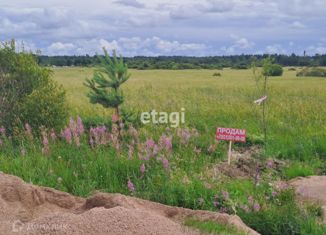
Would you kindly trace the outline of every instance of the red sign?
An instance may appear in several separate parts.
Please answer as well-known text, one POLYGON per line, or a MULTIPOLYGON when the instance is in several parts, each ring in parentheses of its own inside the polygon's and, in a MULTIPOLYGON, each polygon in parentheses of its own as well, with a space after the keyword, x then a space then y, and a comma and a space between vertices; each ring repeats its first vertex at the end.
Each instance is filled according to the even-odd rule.
POLYGON ((219 140, 223 140, 235 142, 246 142, 246 130, 244 129, 226 128, 218 127, 217 130, 216 135, 216 139, 219 140))

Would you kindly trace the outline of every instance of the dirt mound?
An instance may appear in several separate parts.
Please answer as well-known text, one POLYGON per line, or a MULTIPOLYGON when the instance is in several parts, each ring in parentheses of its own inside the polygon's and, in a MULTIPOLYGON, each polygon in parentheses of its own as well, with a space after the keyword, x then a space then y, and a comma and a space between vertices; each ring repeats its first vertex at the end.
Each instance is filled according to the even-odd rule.
POLYGON ((261 151, 262 150, 256 147, 249 148, 243 148, 236 151, 232 151, 231 166, 226 162, 221 162, 213 167, 214 176, 220 173, 226 176, 233 178, 252 178, 256 177, 257 173, 264 171, 268 168, 271 168, 278 171, 285 166, 285 162, 280 161, 275 159, 271 159, 265 160, 258 157, 261 151))
POLYGON ((301 177, 291 180, 290 183, 295 189, 296 193, 298 196, 300 200, 313 202, 321 205, 323 214, 323 220, 326 224, 326 176, 312 176, 308 177, 301 177))
POLYGON ((201 220, 210 220, 225 224, 229 224, 248 234, 258 234, 246 226, 239 217, 225 214, 203 211, 196 211, 188 209, 173 207, 118 194, 114 194, 98 193, 87 199, 72 196, 72 195, 48 188, 35 186, 24 182, 17 177, 0 173, 0 234, 115 234, 174 234, 199 234, 199 232, 182 226, 182 221, 189 217, 201 220))

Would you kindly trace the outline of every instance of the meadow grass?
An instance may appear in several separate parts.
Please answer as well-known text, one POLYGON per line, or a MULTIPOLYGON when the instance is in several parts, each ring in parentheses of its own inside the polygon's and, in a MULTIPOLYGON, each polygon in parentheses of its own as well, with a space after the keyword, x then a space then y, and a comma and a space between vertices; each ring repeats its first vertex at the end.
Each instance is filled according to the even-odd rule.
MULTIPOLYGON (((203 140, 207 142, 213 139, 217 126, 242 128, 246 129, 250 139, 261 138, 262 134, 261 127, 261 107, 253 104, 254 99, 260 98, 251 70, 242 70, 224 69, 221 73, 222 77, 213 77, 215 70, 130 70, 131 78, 123 87, 126 98, 124 106, 138 112, 143 112, 153 110, 170 112, 177 111, 184 107, 186 111, 186 126, 195 127, 204 134, 203 140)), ((268 126, 268 132, 267 155, 275 157, 305 160, 311 160, 315 157, 326 157, 326 78, 296 77, 296 72, 285 69, 283 77, 269 77, 269 88, 267 114, 268 126)), ((58 68, 54 69, 54 79, 63 85, 67 91, 69 103, 72 108, 72 115, 80 115, 85 118, 97 115, 109 118, 112 111, 108 111, 97 105, 90 105, 86 96, 87 90, 83 85, 84 79, 92 77, 93 68, 58 68)), ((152 134, 162 130, 161 126, 149 125, 143 128, 152 134)))
POLYGON ((197 229, 205 234, 225 235, 231 234, 236 235, 247 235, 245 234, 247 233, 238 231, 237 229, 228 225, 219 224, 211 221, 200 221, 193 219, 188 219, 183 223, 187 226, 192 227, 197 229))
MULTIPOLYGON (((225 212, 238 215, 250 226, 263 234, 324 234, 325 228, 316 222, 317 215, 308 215, 294 203, 293 190, 276 190, 272 182, 315 173, 317 168, 325 168, 322 158, 326 156, 325 106, 326 96, 326 80, 319 78, 297 78, 294 71, 286 71, 283 77, 270 78, 270 87, 268 112, 269 134, 266 156, 279 157, 292 160, 293 164, 281 172, 271 169, 262 172, 261 181, 257 186, 252 179, 233 179, 222 175, 218 177, 212 176, 212 166, 226 160, 226 143, 218 143, 216 151, 208 152, 208 147, 214 143, 215 131, 217 126, 245 128, 248 133, 248 145, 261 142, 260 119, 261 107, 254 105, 253 100, 260 98, 250 70, 238 70, 224 69, 221 73, 222 77, 213 77, 214 70, 195 70, 173 71, 164 70, 146 71, 131 70, 132 77, 123 87, 126 98, 125 107, 136 112, 155 110, 171 112, 180 111, 183 106, 186 110, 186 123, 181 126, 185 130, 193 127, 199 130, 199 136, 193 135, 186 144, 175 129, 166 130, 166 126, 148 125, 137 130, 140 142, 134 148, 130 157, 131 136, 125 136, 122 142, 122 148, 116 148, 114 143, 92 147, 88 130, 77 140, 79 144, 67 142, 62 136, 49 141, 49 150, 44 153, 44 139, 30 138, 24 131, 18 142, 14 142, 4 134, 0 135, 0 171, 21 177, 28 182, 51 187, 80 196, 87 196, 98 190, 105 192, 127 194, 174 206, 225 212), (141 159, 139 155, 148 141, 153 140, 158 146, 161 137, 172 136, 171 152, 162 152, 148 160, 141 159), (161 157, 169 159, 168 168, 161 157), (145 163, 145 171, 140 170, 145 163), (128 185, 129 179, 133 186, 128 185)), ((111 121, 112 110, 106 110, 99 106, 90 104, 86 96, 87 90, 83 85, 84 80, 92 76, 93 68, 54 68, 54 79, 65 87, 72 116, 80 115, 84 120, 111 121)), ((191 222, 195 227, 217 232, 230 229, 211 224, 191 222)), ((244 145, 234 145, 237 148, 244 145)))

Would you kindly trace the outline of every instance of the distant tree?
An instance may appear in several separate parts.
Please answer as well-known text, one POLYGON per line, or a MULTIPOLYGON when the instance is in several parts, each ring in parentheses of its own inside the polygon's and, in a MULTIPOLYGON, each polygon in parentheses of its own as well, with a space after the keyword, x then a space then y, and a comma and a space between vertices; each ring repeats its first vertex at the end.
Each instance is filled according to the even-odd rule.
POLYGON ((273 63, 273 61, 270 62, 269 66, 266 67, 266 62, 265 60, 265 64, 263 72, 264 74, 262 75, 271 76, 282 76, 283 72, 283 67, 281 65, 273 63))
POLYGON ((114 108, 118 121, 119 122, 121 121, 120 114, 120 106, 124 101, 123 91, 119 87, 130 78, 130 74, 128 72, 128 66, 124 62, 122 57, 118 58, 115 51, 113 51, 112 59, 107 51, 103 48, 104 52, 104 57, 97 57, 100 61, 100 66, 95 70, 92 80, 87 79, 85 85, 91 90, 88 95, 91 103, 96 104, 100 104, 106 108, 114 108))

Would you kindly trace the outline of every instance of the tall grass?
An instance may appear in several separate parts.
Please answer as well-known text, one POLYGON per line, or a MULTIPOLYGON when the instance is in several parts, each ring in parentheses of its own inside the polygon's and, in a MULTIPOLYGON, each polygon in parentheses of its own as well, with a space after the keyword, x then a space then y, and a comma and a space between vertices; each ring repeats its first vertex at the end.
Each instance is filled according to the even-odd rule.
MULTIPOLYGON (((153 110, 170 112, 179 111, 183 106, 186 110, 186 126, 194 126, 203 133, 203 139, 210 140, 214 138, 215 128, 221 126, 245 128, 250 136, 261 136, 261 128, 259 107, 253 104, 253 100, 258 98, 251 70, 238 70, 224 69, 222 78, 214 79, 212 70, 191 70, 173 71, 159 70, 145 71, 131 70, 132 77, 123 87, 126 97, 125 107, 141 112, 153 110)), ((268 155, 283 158, 306 160, 316 157, 326 157, 326 95, 326 80, 321 78, 297 78, 293 72, 286 70, 282 77, 270 78, 269 84, 270 90, 268 111, 267 116, 269 140, 268 155)), ((73 113, 86 117, 96 115, 105 117, 109 112, 98 106, 89 105, 86 95, 86 88, 82 85, 85 78, 91 76, 92 68, 56 68, 55 73, 55 79, 61 83, 67 90, 73 113)), ((145 126, 145 130, 150 133, 160 132, 163 128, 153 125, 145 126)))

